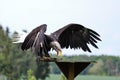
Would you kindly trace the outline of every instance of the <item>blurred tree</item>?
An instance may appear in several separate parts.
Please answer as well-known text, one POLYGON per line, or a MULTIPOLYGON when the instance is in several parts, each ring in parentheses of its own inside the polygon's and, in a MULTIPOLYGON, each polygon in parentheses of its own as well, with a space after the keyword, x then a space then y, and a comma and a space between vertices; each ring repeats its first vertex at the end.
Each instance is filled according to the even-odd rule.
POLYGON ((61 73, 61 75, 60 80, 67 80, 65 76, 61 73))
POLYGON ((12 42, 14 42, 18 41, 19 33, 15 31, 12 35, 12 42))
POLYGON ((104 75, 103 65, 104 65, 103 61, 100 59, 96 62, 98 63, 93 64, 93 65, 89 70, 89 74, 102 75, 104 75))
POLYGON ((27 80, 36 80, 36 79, 32 70, 30 68, 27 72, 28 78, 27 80))
POLYGON ((5 31, 1 25, 0 26, 0 74, 2 74, 6 76, 7 76, 8 80, 17 80, 21 77, 20 76, 24 75, 27 76, 27 72, 30 68, 31 69, 35 72, 35 71, 39 70, 40 67, 41 71, 36 73, 39 75, 40 73, 40 77, 43 78, 44 78, 49 75, 49 64, 47 63, 45 64, 43 63, 39 65, 39 69, 38 66, 36 63, 36 59, 34 55, 35 54, 32 54, 31 50, 26 51, 22 51, 20 47, 21 44, 13 44, 12 41, 14 37, 18 37, 18 33, 16 32, 12 33, 14 34, 9 35, 9 31, 10 33, 8 26, 5 31))
POLYGON ((48 62, 44 62, 40 61, 42 62, 37 62, 37 68, 35 72, 35 77, 36 75, 37 80, 40 79, 45 80, 46 77, 49 77, 50 70, 49 63, 48 62))
POLYGON ((50 63, 50 65, 51 71, 49 71, 53 74, 60 74, 61 72, 57 65, 54 63, 50 63))
POLYGON ((27 33, 27 30, 23 29, 22 31, 26 33, 27 33))

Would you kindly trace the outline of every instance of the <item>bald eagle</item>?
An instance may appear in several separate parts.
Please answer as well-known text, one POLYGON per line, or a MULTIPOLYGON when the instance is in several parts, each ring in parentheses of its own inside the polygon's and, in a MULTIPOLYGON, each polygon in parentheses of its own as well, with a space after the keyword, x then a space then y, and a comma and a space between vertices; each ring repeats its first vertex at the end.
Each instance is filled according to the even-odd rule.
POLYGON ((69 24, 58 30, 54 32, 49 35, 45 34, 47 27, 47 25, 45 24, 43 24, 32 30, 26 37, 23 43, 22 44, 21 48, 23 51, 28 49, 31 48, 34 53, 35 53, 37 57, 44 59, 46 59, 50 58, 50 56, 48 52, 52 49, 51 48, 55 50, 56 51, 58 56, 62 57, 62 50, 60 49, 64 48, 83 49, 81 50, 91 52, 90 47, 89 49, 88 44, 90 44, 96 48, 98 48, 97 44, 96 46, 97 41, 101 41, 100 36, 99 34, 91 29, 87 28, 82 25, 73 23, 72 23, 70 24, 69 24))

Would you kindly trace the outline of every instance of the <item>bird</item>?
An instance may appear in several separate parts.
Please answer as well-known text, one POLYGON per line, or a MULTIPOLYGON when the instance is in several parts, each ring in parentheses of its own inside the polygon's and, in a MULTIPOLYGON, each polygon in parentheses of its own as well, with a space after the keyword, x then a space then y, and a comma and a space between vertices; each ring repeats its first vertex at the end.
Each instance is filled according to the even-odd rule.
POLYGON ((67 48, 74 49, 81 49, 86 52, 92 52, 88 45, 92 45, 93 47, 98 48, 98 46, 96 45, 98 41, 101 41, 100 36, 97 32, 80 24, 75 23, 72 23, 68 24, 54 32, 49 35, 48 35, 45 33, 47 29, 47 24, 43 24, 39 26, 34 29, 28 34, 24 40, 24 42, 22 44, 21 48, 23 51, 29 49, 30 47, 37 57, 39 59, 48 60, 46 59, 51 59, 50 54, 49 56, 49 51, 52 49, 56 51, 58 56, 61 58, 62 58, 62 49, 64 48, 69 49, 67 48))

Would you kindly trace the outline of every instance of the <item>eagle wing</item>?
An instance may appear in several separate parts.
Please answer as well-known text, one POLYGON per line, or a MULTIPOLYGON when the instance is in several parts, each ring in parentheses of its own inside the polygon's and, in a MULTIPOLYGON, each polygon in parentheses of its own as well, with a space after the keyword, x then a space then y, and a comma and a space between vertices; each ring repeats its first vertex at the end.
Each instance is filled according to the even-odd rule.
POLYGON ((31 47, 36 47, 40 45, 40 43, 43 43, 44 39, 44 35, 45 37, 44 33, 46 32, 47 25, 46 24, 42 24, 44 25, 39 26, 31 31, 26 37, 23 43, 22 44, 21 48, 22 50, 26 50, 30 48, 31 47))
POLYGON ((82 48, 82 50, 86 51, 91 52, 91 51, 88 46, 87 44, 90 44, 96 48, 98 48, 97 44, 96 46, 97 41, 101 41, 100 37, 99 39, 100 35, 96 32, 79 24, 69 24, 64 27, 58 30, 51 34, 51 36, 52 36, 57 39, 61 46, 61 48, 70 48, 68 47, 76 49, 78 48, 82 48))

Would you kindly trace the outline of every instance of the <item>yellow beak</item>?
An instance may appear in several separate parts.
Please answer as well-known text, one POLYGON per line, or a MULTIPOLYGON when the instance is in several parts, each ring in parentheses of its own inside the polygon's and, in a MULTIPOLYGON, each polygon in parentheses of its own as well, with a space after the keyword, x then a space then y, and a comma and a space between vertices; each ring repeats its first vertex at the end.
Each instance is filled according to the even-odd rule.
POLYGON ((62 57, 62 51, 59 51, 58 54, 60 57, 61 59, 62 57))

